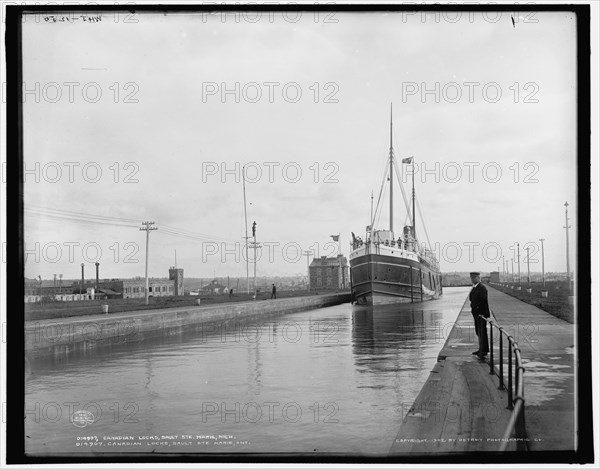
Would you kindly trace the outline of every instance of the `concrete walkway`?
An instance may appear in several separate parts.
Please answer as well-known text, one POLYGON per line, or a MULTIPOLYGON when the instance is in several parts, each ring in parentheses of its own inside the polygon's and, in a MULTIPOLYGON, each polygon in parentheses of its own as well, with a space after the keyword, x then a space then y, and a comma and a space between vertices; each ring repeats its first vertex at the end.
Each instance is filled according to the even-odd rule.
MULTIPOLYGON (((469 303, 467 299, 428 379, 412 406, 404 415, 400 429, 390 451, 390 455, 410 453, 448 453, 498 450, 510 416, 507 392, 498 389, 498 377, 489 373, 489 362, 481 362, 471 353, 478 347, 469 303)), ((520 347, 526 370, 524 379, 525 387, 526 423, 530 451, 575 450, 574 435, 575 401, 574 396, 574 326, 539 309, 488 287, 490 305, 497 322, 514 337, 520 347)), ((498 357, 498 336, 494 336, 494 351, 496 366, 498 357)), ((509 450, 517 448, 515 443, 509 443, 509 450)))
POLYGON ((492 288, 488 288, 490 306, 498 323, 510 332, 519 344, 525 368, 524 380, 525 388, 525 417, 530 451, 557 451, 576 450, 575 418, 576 412, 575 384, 577 379, 576 372, 576 331, 574 325, 555 317, 536 307, 528 304, 492 288))

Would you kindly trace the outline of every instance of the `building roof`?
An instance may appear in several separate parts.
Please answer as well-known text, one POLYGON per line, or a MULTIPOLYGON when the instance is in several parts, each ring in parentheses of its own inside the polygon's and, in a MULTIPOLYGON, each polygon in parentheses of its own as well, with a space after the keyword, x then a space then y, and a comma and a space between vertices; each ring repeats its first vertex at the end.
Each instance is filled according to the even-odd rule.
POLYGON ((323 256, 319 258, 315 258, 311 261, 310 267, 314 267, 325 266, 336 267, 340 265, 345 266, 347 265, 347 259, 342 255, 335 257, 329 257, 323 256))
POLYGON ((121 295, 122 293, 109 289, 99 289, 95 291, 109 295, 121 295))

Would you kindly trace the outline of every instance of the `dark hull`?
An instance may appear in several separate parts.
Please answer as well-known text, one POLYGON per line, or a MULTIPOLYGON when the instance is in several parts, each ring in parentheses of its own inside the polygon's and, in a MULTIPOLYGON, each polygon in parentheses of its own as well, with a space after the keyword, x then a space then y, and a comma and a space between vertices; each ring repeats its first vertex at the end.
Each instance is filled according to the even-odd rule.
POLYGON ((415 302, 419 302, 437 298, 442 294, 441 275, 439 271, 426 262, 399 257, 379 254, 366 254, 350 260, 350 272, 352 284, 352 295, 357 304, 368 305, 373 305, 415 302))

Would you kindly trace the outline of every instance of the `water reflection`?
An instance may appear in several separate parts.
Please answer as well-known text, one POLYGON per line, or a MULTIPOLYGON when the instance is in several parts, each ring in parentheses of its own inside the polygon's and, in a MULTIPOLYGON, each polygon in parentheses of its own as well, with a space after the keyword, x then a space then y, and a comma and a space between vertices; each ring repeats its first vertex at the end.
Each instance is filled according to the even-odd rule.
MULTIPOLYGON (((439 300, 420 304, 391 307, 354 307, 348 304, 287 315, 262 321, 228 323, 227 327, 187 330, 178 335, 167 335, 64 355, 54 354, 30 360, 31 375, 26 382, 27 452, 159 451, 153 446, 111 448, 104 445, 101 449, 77 446, 77 438, 83 435, 144 437, 155 435, 234 435, 241 444, 227 448, 224 452, 331 452, 387 454, 403 415, 396 410, 411 404, 428 376, 445 339, 439 332, 458 315, 465 293, 458 290, 439 300), (68 402, 79 403, 75 410, 94 402, 102 411, 97 421, 84 428, 75 427, 69 419, 68 402), (63 416, 53 421, 43 417, 58 404, 63 416), (302 411, 299 420, 294 419, 295 409, 302 411), (287 407, 290 415, 281 413, 287 407)), ((196 441, 193 446, 160 446, 160 452, 191 452, 224 451, 220 446, 198 446, 196 441)))
POLYGON ((439 342, 442 338, 440 333, 442 329, 443 311, 439 311, 440 304, 427 303, 375 306, 355 306, 352 315, 352 337, 353 349, 357 365, 372 371, 380 371, 382 366, 389 371, 390 361, 397 364, 401 363, 405 366, 417 367, 421 365, 420 361, 429 342, 439 342))

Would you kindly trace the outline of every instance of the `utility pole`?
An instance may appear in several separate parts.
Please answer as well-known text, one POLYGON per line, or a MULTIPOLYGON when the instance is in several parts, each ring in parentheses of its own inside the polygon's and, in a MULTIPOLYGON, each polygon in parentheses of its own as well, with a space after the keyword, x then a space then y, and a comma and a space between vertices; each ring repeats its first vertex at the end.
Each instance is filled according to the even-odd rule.
POLYGON ((521 285, 521 281, 520 262, 520 247, 519 243, 517 243, 518 253, 517 251, 518 275, 518 279, 519 285, 521 285))
POLYGON ((153 221, 146 221, 141 224, 145 226, 138 229, 141 231, 146 231, 146 252, 145 275, 145 304, 148 305, 149 294, 148 275, 149 248, 149 237, 150 231, 156 230, 159 228, 152 226, 156 223, 153 221))
POLYGON ((256 253, 257 246, 256 237, 256 223, 254 220, 252 227, 253 242, 254 252, 254 270, 253 291, 253 300, 257 299, 256 298, 256 266, 257 262, 256 253))
POLYGON ((84 268, 85 264, 83 263, 81 263, 81 279, 80 294, 82 294, 82 291, 84 283, 84 268))
POLYGON ((565 225, 564 227, 566 231, 566 253, 567 275, 567 280, 570 293, 571 291, 571 279, 570 270, 569 247, 569 227, 570 229, 568 214, 568 202, 565 202, 564 207, 565 205, 565 225))
POLYGON ((307 257, 307 290, 310 291, 310 275, 309 256, 311 255, 311 251, 305 251, 304 250, 303 255, 307 257))
POLYGON ((529 252, 530 248, 529 245, 526 249, 527 253, 527 276, 528 284, 530 287, 531 282, 530 277, 530 257, 529 252))
POLYGON ((505 279, 506 278, 505 271, 505 267, 504 256, 502 256, 502 278, 503 276, 504 280, 501 278, 500 280, 501 284, 505 279))
POLYGON ((512 269, 511 283, 514 283, 514 258, 511 258, 511 271, 512 269))
POLYGON ((542 263, 542 279, 543 287, 545 287, 545 275, 544 256, 544 243, 543 245, 544 239, 540 239, 541 245, 542 263))
POLYGON ((247 290, 247 294, 249 294, 249 270, 248 247, 248 242, 249 238, 248 233, 248 226, 247 215, 246 202, 245 179, 245 164, 242 169, 243 181, 243 190, 244 206, 245 228, 245 238, 244 236, 245 242, 246 262, 247 290))

